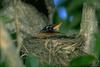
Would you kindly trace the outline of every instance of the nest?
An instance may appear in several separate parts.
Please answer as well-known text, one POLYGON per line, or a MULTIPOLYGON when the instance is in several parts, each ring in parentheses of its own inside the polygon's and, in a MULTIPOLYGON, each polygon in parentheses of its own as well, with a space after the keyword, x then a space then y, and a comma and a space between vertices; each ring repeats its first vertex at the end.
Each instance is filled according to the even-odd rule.
POLYGON ((42 61, 44 61, 50 64, 55 64, 61 67, 62 66, 67 66, 69 61, 73 58, 77 56, 83 55, 84 53, 82 50, 82 49, 84 45, 84 41, 82 37, 80 36, 68 36, 60 34, 54 35, 48 34, 50 35, 46 34, 45 35, 41 35, 25 38, 24 37, 23 43, 24 47, 24 51, 27 50, 25 51, 33 53, 35 56, 40 57, 38 58, 42 61))

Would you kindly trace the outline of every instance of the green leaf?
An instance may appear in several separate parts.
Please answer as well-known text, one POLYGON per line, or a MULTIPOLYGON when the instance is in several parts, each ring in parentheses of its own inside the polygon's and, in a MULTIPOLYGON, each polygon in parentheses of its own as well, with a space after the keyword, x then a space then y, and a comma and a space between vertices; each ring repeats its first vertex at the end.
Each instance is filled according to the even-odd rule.
MULTIPOLYGON (((0 67, 7 67, 7 62, 4 61, 6 60, 2 61, 2 63, 0 60, 0 67)), ((1 55, 0 57, 1 59, 1 55)))
POLYGON ((73 59, 71 61, 69 66, 72 67, 84 67, 91 63, 95 60, 95 57, 91 55, 83 55, 85 56, 80 56, 73 59))
POLYGON ((96 35, 96 42, 95 49, 94 49, 97 56, 100 56, 100 35, 98 35, 100 34, 96 35))
POLYGON ((25 63, 26 67, 39 67, 39 59, 31 54, 29 54, 26 58, 25 63))
POLYGON ((96 56, 99 61, 98 65, 100 66, 100 35, 99 32, 96 36, 96 45, 95 43, 94 48, 95 54, 96 56))

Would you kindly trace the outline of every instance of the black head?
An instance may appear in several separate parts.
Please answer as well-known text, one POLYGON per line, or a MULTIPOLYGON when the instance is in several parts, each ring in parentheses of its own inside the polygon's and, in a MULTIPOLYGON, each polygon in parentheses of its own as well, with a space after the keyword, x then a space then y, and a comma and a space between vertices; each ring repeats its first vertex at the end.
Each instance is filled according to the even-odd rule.
POLYGON ((51 33, 55 32, 53 28, 53 25, 48 25, 44 27, 40 32, 47 33, 51 33))

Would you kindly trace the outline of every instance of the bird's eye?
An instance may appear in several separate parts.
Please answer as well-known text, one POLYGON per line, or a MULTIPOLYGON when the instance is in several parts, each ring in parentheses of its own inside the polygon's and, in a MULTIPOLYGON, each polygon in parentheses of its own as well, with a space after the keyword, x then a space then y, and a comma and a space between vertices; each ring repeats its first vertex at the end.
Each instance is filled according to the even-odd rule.
POLYGON ((49 29, 49 26, 47 26, 46 29, 49 29))

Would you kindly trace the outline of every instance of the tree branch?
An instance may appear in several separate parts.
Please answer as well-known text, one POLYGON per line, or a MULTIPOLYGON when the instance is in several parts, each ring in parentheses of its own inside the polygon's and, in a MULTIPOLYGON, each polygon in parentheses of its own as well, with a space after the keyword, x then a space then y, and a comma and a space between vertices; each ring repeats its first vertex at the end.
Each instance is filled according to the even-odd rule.
POLYGON ((83 37, 84 35, 85 43, 84 51, 90 54, 93 54, 94 53, 93 50, 95 43, 95 33, 96 35, 98 28, 97 30, 98 27, 97 22, 98 24, 95 13, 95 9, 94 6, 91 5, 87 3, 84 3, 83 6, 83 12, 82 16, 81 27, 80 33, 83 37))

